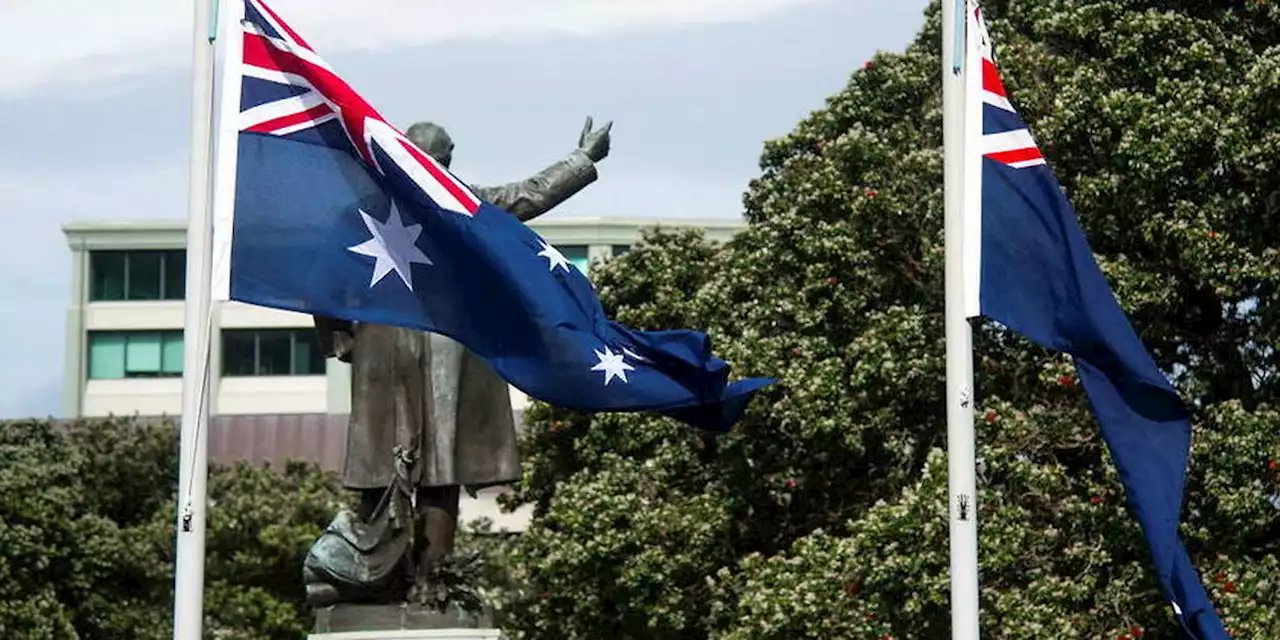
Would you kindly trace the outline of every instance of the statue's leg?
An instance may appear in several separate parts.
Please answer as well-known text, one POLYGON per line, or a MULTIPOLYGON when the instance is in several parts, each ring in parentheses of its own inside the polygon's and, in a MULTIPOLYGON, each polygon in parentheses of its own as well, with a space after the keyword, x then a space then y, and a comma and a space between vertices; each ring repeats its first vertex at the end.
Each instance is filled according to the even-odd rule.
POLYGON ((423 487, 419 489, 419 507, 424 517, 423 537, 426 543, 421 549, 420 566, 425 566, 427 561, 436 559, 453 552, 459 511, 459 486, 446 486, 444 487, 423 487))

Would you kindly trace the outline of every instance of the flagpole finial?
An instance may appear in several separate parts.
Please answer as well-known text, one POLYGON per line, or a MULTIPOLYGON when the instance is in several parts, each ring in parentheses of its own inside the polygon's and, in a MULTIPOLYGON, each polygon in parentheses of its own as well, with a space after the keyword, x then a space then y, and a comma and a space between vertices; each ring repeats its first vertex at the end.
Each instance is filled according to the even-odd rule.
POLYGON ((206 36, 209 43, 213 43, 216 41, 219 27, 219 10, 220 0, 210 0, 209 5, 209 17, 206 36))
POLYGON ((954 6, 955 18, 954 22, 955 36, 953 41, 952 72, 954 75, 958 75, 962 72, 965 56, 965 48, 966 16, 967 0, 954 0, 954 6))

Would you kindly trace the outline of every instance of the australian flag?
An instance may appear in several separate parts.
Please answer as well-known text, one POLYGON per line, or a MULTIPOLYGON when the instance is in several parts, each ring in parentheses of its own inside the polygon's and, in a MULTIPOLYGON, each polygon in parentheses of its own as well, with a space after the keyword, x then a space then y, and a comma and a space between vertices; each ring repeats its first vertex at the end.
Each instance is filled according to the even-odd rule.
POLYGON ((992 58, 990 42, 978 8, 970 1, 968 20, 969 46, 966 117, 977 119, 968 126, 981 128, 979 149, 966 149, 966 153, 980 154, 980 216, 966 215, 966 256, 973 279, 967 289, 972 315, 985 315, 1047 348, 1071 354, 1154 561, 1157 576, 1187 637, 1203 640, 1228 638, 1178 535, 1191 438, 1188 410, 1149 354, 1117 302, 1095 259, 1073 210, 1024 123, 1011 104, 992 58))
POLYGON ((726 430, 739 419, 752 395, 773 380, 753 379, 730 382, 728 364, 712 355, 706 334, 684 330, 649 332, 632 330, 607 318, 589 282, 562 254, 510 214, 482 200, 440 164, 420 150, 348 86, 298 33, 260 0, 244 0, 239 37, 224 61, 239 69, 228 74, 239 87, 234 209, 230 217, 227 271, 221 295, 247 303, 355 321, 415 328, 450 336, 487 361, 501 377, 534 398, 579 411, 657 411, 703 429, 726 430))

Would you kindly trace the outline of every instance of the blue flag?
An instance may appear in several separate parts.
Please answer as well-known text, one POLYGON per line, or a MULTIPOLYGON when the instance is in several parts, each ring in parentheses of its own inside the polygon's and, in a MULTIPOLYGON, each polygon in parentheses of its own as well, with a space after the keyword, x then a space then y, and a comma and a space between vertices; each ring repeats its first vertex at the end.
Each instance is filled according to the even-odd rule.
POLYGON ((333 72, 308 44, 260 0, 244 0, 242 51, 236 56, 240 97, 235 192, 225 296, 252 304, 356 321, 416 328, 450 336, 484 359, 501 377, 534 398, 578 411, 659 412, 703 429, 726 430, 739 419, 752 395, 773 381, 764 378, 728 382, 729 366, 712 354, 707 335, 692 331, 634 331, 607 318, 588 280, 562 254, 510 214, 476 197, 472 190, 407 140, 333 72))
POLYGON ((966 93, 970 117, 981 117, 981 147, 966 153, 980 154, 980 220, 971 221, 981 232, 965 234, 981 246, 968 245, 979 252, 977 311, 1045 347, 1071 354, 1149 549, 1161 585, 1188 637, 1204 640, 1228 638, 1178 534, 1191 438, 1189 412, 1166 377, 1161 373, 1124 314, 1096 262, 1076 216, 1020 116, 1013 109, 992 59, 990 44, 979 13, 971 11, 968 31, 979 36, 966 67, 980 72, 966 93))

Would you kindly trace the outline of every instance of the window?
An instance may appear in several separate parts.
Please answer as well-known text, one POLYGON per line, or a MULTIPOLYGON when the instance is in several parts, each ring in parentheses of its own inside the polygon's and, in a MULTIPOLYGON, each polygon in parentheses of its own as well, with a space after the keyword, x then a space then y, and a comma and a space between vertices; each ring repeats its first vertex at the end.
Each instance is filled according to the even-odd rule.
POLYGON ((93 251, 90 256, 90 301, 147 300, 179 300, 185 296, 185 251, 181 250, 151 251, 93 251))
POLYGON ((612 245, 611 250, 611 256, 615 257, 620 256, 626 253, 631 249, 630 245, 612 245))
POLYGON ((588 247, 584 245, 568 245, 555 247, 582 273, 587 276, 589 270, 588 247))
POLYGON ((225 376, 266 376, 321 375, 325 374, 325 360, 320 351, 314 331, 310 329, 260 329, 256 330, 224 330, 222 336, 223 372, 225 376))
POLYGON ((174 377, 182 375, 183 361, 183 337, 181 331, 122 331, 118 332, 91 332, 88 337, 89 351, 89 379, 115 379, 161 377, 174 377))

